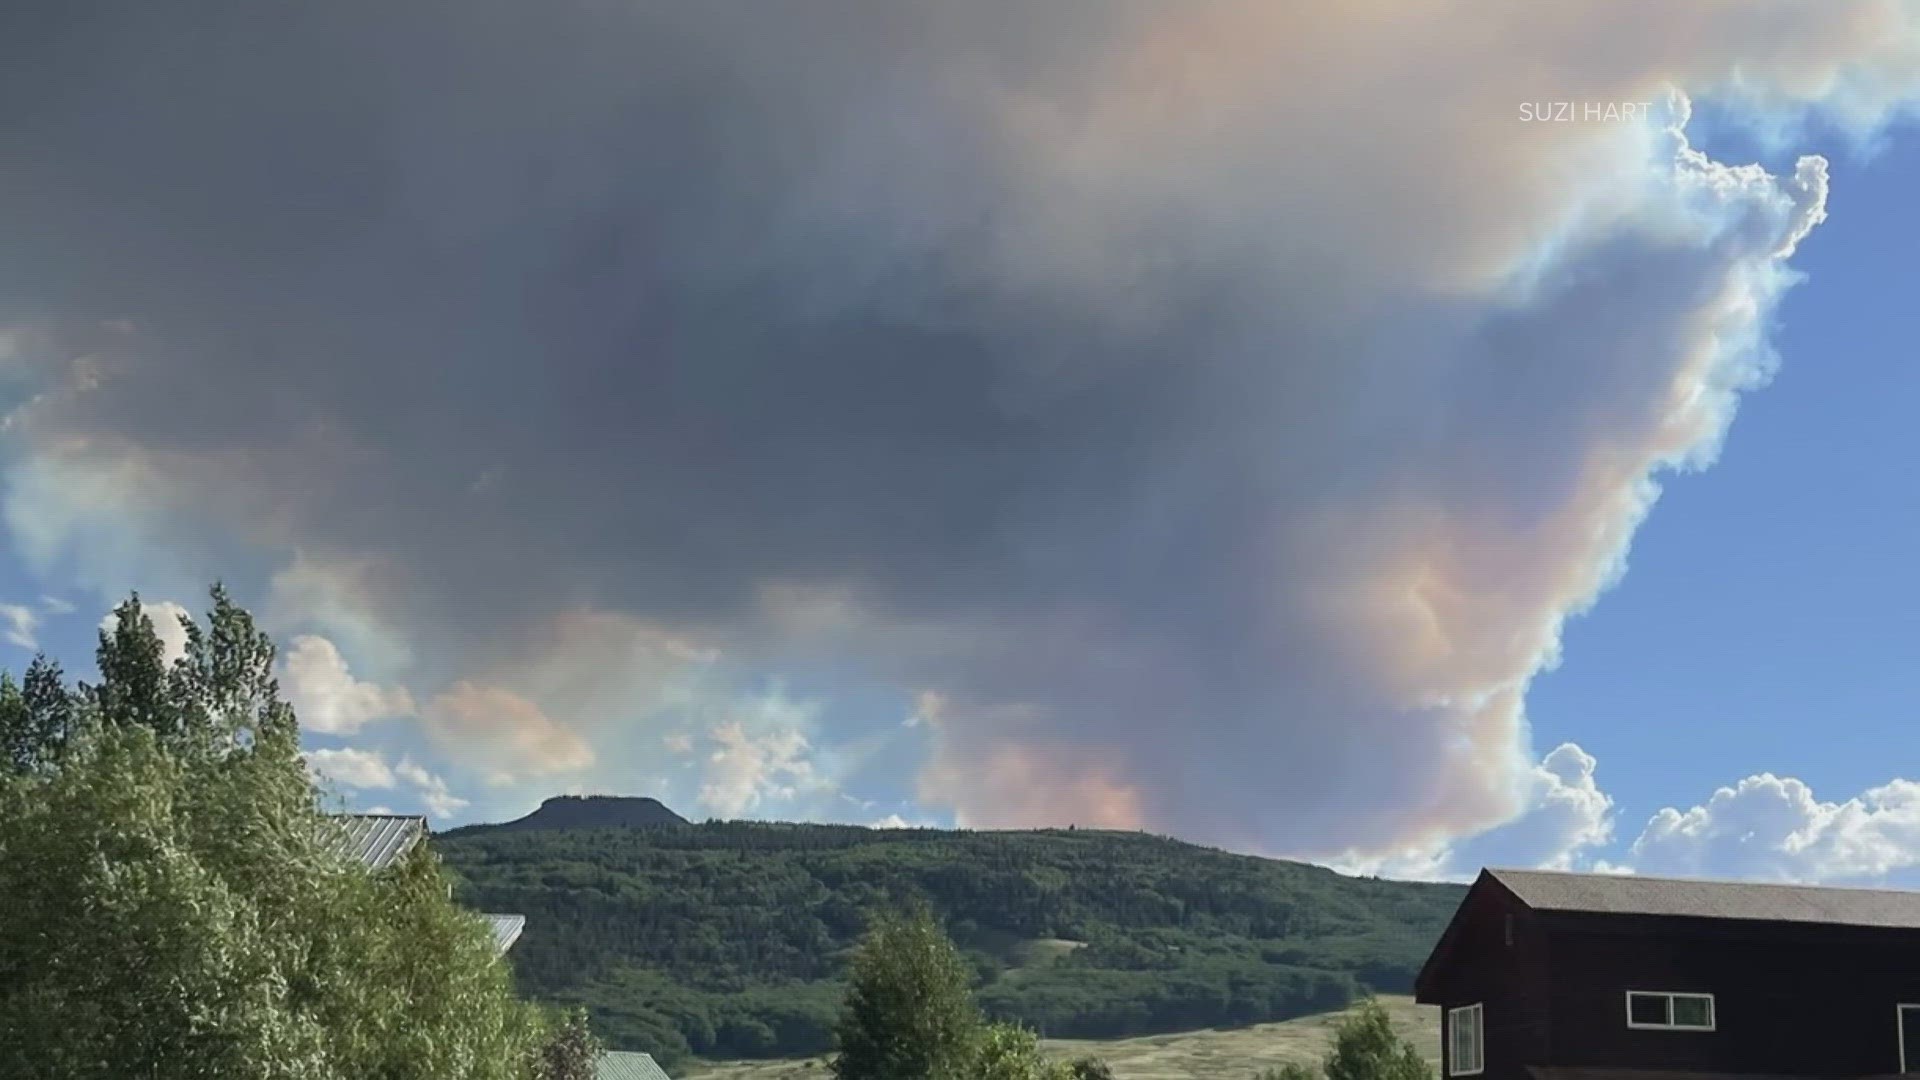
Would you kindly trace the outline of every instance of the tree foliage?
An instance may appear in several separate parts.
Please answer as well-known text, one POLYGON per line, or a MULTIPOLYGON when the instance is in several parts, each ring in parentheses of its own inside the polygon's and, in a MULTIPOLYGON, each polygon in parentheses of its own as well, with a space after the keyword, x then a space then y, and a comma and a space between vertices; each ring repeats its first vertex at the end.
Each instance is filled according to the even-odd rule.
POLYGON ((969 970, 956 949, 925 905, 913 904, 903 913, 881 916, 853 957, 842 1017, 835 1034, 839 1050, 828 1067, 837 1080, 1072 1080, 1105 1067, 1090 1060, 1073 1066, 1049 1060, 1041 1053, 1036 1033, 1016 1023, 987 1023, 968 989, 969 970))
POLYGON ((838 1051, 831 1064, 832 1073, 841 1080, 960 1080, 959 1072, 979 1033, 980 1017, 969 991, 969 970, 926 908, 915 908, 903 915, 882 917, 852 959, 842 1018, 835 1032, 838 1051))
MULTIPOLYGON (((1336 1026, 1333 1043, 1322 1063, 1321 1072, 1326 1080, 1433 1080, 1433 1071, 1415 1045, 1394 1032, 1388 1012, 1375 1000, 1367 999, 1352 1010, 1336 1026)), ((1264 1071, 1259 1080, 1316 1080, 1315 1071, 1309 1066, 1291 1062, 1264 1071)))
POLYGON ((56 666, 37 659, 20 685, 0 680, 0 720, 9 766, 0 777, 0 897, 10 917, 0 937, 0 1075, 69 1080, 128 1077, 218 1077, 239 1080, 528 1080, 543 1025, 535 1009, 516 1000, 483 923, 450 902, 443 873, 426 847, 377 875, 338 850, 298 751, 297 726, 273 679, 273 645, 218 587, 206 627, 189 626, 184 657, 171 664, 137 598, 122 604, 98 645, 99 683, 67 688, 56 666))
POLYGON ((616 1048, 649 1051, 669 1066, 693 1054, 722 1057, 801 1056, 829 1051, 850 955, 873 916, 917 897, 932 907, 971 970, 979 1003, 990 1018, 1020 1022, 1051 1038, 1107 1038, 1267 1022, 1343 1008, 1364 990, 1403 992, 1459 901, 1461 887, 1348 878, 1318 867, 1235 855, 1149 835, 1093 829, 987 832, 747 822, 643 828, 459 829, 436 837, 436 847, 462 880, 458 894, 470 908, 524 912, 541 930, 518 944, 513 958, 523 990, 545 1000, 590 1008, 596 1029, 616 1048))
POLYGON ((1432 1080, 1432 1071, 1415 1046, 1395 1033, 1386 1010, 1376 1001, 1369 999, 1358 1005, 1336 1028, 1334 1043, 1323 1064, 1326 1080, 1432 1080))
POLYGON ((963 1073, 967 1080, 1076 1080, 1088 1070, 1104 1068, 1100 1063, 1089 1060, 1074 1064, 1051 1061, 1041 1053, 1037 1035, 1030 1029, 1015 1023, 998 1023, 985 1026, 976 1042, 969 1065, 963 1073))
POLYGON ((597 1065, 605 1047, 593 1033, 584 1010, 572 1010, 552 1026, 549 1036, 539 1052, 537 1080, 595 1080, 597 1065))

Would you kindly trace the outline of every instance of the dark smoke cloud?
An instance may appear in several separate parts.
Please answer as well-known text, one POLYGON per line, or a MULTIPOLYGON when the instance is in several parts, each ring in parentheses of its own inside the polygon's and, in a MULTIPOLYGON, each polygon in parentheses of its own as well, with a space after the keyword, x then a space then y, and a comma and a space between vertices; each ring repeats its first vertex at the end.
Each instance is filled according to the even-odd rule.
MULTIPOLYGON (((1716 46, 1683 65, 1660 42, 1660 8, 1633 30, 1573 12, 1496 20, 1425 12, 1427 56, 1410 61, 1380 10, 1287 14, 1258 5, 464 3, 16 6, 3 18, 0 300, 38 399, 15 410, 8 515, 19 548, 114 592, 167 558, 188 574, 249 566, 301 615, 363 645, 354 662, 433 694, 469 677, 542 688, 551 714, 570 699, 542 670, 576 670, 584 607, 617 617, 620 694, 656 695, 690 650, 714 649, 734 675, 804 668, 939 701, 923 794, 989 825, 1072 819, 1163 828, 1242 846, 1320 854, 1386 850, 1487 827, 1516 810, 1530 765, 1520 698, 1567 616, 1601 588, 1649 500, 1648 471, 1707 450, 1761 367, 1753 317, 1779 287, 1772 263, 1819 217, 1825 174, 1727 183, 1656 128, 1579 133, 1518 132, 1513 103, 1572 86, 1635 100, 1733 70, 1716 46), (1514 265, 1543 240, 1559 242, 1538 281, 1516 284, 1514 265), (1519 45, 1538 59, 1493 78, 1484 62, 1519 45), (1594 176, 1596 162, 1645 171, 1645 185, 1594 176)), ((1812 37, 1813 7, 1780 19, 1781 50, 1752 70, 1790 97, 1815 73, 1891 70, 1874 4, 1855 4, 1847 29, 1812 37)), ((457 726, 487 694, 470 682, 424 723, 457 726)), ((587 726, 606 746, 620 710, 601 688, 587 726)), ((1742 27, 1738 7, 1702 4, 1701 25, 1742 27)), ((462 730, 496 733, 513 703, 462 730)))

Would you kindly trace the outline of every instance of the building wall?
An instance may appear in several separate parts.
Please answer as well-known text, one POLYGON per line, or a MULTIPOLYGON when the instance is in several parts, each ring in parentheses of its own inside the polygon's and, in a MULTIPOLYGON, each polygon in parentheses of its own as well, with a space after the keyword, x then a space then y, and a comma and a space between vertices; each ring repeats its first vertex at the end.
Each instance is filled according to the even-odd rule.
POLYGON ((1543 1065, 1852 1076, 1897 1072, 1899 1067, 1896 1004, 1920 1002, 1920 932, 1807 925, 1551 913, 1541 917, 1551 937, 1553 962, 1549 978, 1552 1034, 1543 1065), (1626 990, 1708 992, 1715 996, 1716 1029, 1710 1032, 1631 1029, 1626 1024, 1626 990))
POLYGON ((1448 1009, 1480 1002, 1483 1007, 1483 1080, 1527 1080, 1525 1066, 1547 1061, 1550 1040, 1549 1011, 1548 946, 1539 917, 1512 899, 1502 886, 1490 884, 1471 890, 1461 909, 1453 961, 1437 981, 1430 996, 1443 1010, 1441 1077, 1451 1076, 1453 1068, 1448 1009))

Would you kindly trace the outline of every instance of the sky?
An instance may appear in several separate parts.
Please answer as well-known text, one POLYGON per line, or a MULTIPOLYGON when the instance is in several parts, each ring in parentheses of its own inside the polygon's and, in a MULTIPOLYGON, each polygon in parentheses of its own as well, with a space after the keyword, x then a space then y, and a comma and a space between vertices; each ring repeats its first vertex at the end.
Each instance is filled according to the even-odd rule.
POLYGON ((799 6, 412 1, 261 14, 222 5, 22 4, 0 23, 0 650, 16 669, 41 649, 83 673, 101 615, 135 589, 166 633, 221 579, 277 639, 311 763, 344 806, 430 814, 437 826, 518 816, 555 793, 651 794, 688 815, 978 827, 1111 826, 1389 876, 1458 877, 1483 864, 1920 885, 1920 763, 1911 746, 1916 531, 1909 249, 1920 236, 1920 5, 1899 0, 1274 4, 1243 0, 1030 4, 824 0, 799 6))

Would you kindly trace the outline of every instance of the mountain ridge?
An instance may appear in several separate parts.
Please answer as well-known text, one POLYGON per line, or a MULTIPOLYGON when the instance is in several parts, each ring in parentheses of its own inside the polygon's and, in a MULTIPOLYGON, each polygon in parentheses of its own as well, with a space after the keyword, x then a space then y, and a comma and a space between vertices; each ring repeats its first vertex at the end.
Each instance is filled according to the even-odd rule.
POLYGON ((600 795, 562 795, 547 798, 533 811, 519 818, 497 823, 476 823, 449 830, 443 836, 476 835, 484 832, 554 829, 617 828, 684 826, 692 824, 653 797, 600 795))

